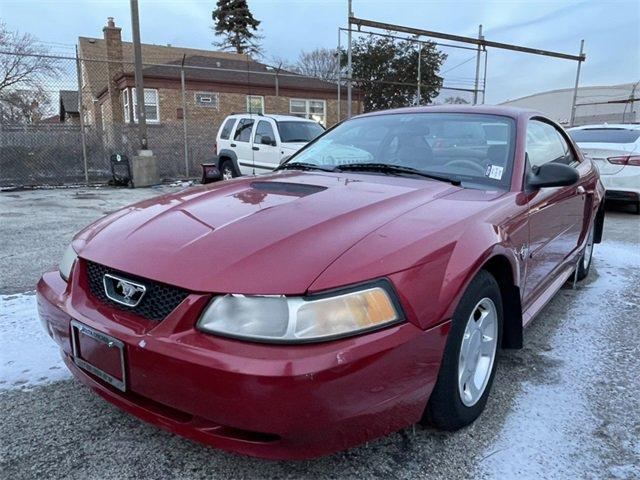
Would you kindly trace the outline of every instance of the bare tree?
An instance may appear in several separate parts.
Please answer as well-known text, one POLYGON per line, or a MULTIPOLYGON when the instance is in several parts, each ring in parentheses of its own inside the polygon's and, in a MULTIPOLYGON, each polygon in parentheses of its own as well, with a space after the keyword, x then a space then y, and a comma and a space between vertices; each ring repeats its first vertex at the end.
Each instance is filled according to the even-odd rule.
POLYGON ((275 68, 279 71, 286 71, 299 73, 297 64, 292 62, 288 60, 283 57, 276 55, 272 55, 268 60, 268 64, 275 68))
POLYGON ((45 56, 49 52, 46 48, 39 46, 35 37, 30 34, 7 30, 6 25, 0 22, 0 97, 7 89, 24 88, 33 90, 40 89, 43 81, 47 78, 60 74, 60 69, 56 60, 45 56))
POLYGON ((51 100, 42 86, 47 79, 63 73, 56 60, 47 56, 48 50, 38 44, 37 39, 30 34, 7 30, 5 23, 0 22, 0 121, 4 122, 27 123, 36 123, 51 111, 51 100))
POLYGON ((464 98, 459 96, 455 96, 455 97, 450 96, 445 98, 443 103, 448 104, 469 104, 469 101, 464 98))
POLYGON ((49 115, 53 113, 52 103, 50 98, 44 91, 36 89, 37 90, 10 90, 0 93, 0 122, 4 123, 21 124, 36 124, 49 115))
POLYGON ((325 80, 332 81, 337 81, 339 70, 339 59, 336 51, 325 48, 320 48, 307 52, 301 52, 295 66, 296 71, 304 75, 315 77, 325 80))

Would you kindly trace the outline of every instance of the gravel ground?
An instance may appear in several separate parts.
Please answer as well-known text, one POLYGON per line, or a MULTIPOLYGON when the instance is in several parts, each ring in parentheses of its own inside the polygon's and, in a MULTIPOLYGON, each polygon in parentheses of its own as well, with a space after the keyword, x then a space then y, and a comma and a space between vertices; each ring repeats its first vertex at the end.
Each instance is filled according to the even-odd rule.
MULTIPOLYGON (((77 478, 88 479, 127 478, 258 478, 340 477, 363 478, 390 476, 398 478, 640 478, 640 405, 636 399, 640 386, 640 289, 640 217, 621 211, 607 211, 604 243, 596 246, 591 275, 574 290, 566 285, 525 332, 525 349, 503 352, 498 362, 498 372, 486 411, 476 423, 460 432, 444 434, 418 426, 337 455, 306 462, 270 462, 223 453, 163 432, 117 410, 69 378, 35 386, 18 382, 0 390, 0 470, 2 478, 77 478)), ((92 189, 24 191, 0 194, 0 234, 2 239, 0 291, 5 311, 22 297, 18 294, 32 291, 40 273, 58 260, 73 233, 92 220, 127 203, 172 190, 166 186, 160 191, 156 189, 124 190, 92 189)), ((0 368, 9 370, 11 362, 0 338, 0 368)), ((0 322, 12 322, 7 313, 0 322)))

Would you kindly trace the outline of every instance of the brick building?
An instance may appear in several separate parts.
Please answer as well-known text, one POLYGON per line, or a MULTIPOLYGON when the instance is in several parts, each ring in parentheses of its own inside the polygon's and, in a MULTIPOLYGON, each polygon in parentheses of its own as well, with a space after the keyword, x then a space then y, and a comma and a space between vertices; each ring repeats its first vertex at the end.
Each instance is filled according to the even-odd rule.
MULTIPOLYGON (((143 72, 145 91, 145 109, 148 123, 182 123, 184 114, 182 88, 182 76, 184 72, 186 114, 189 120, 209 122, 215 129, 229 113, 252 110, 261 113, 290 114, 313 118, 327 126, 337 123, 337 86, 332 83, 302 76, 252 60, 248 56, 233 53, 167 46, 142 44, 143 72)), ((81 86, 84 115, 87 124, 131 123, 136 121, 134 109, 135 91, 132 44, 121 40, 121 28, 110 18, 103 30, 103 39, 79 37, 79 55, 81 59, 81 86)), ((361 104, 357 98, 353 103, 354 112, 360 112, 361 104)), ((346 101, 341 106, 346 112, 346 101)))
MULTIPOLYGON (((268 114, 290 114, 314 119, 328 127, 338 121, 337 84, 300 75, 255 61, 247 56, 234 53, 149 44, 142 44, 145 111, 147 121, 149 145, 158 159, 161 175, 168 177, 182 176, 188 168, 190 174, 198 170, 198 164, 210 158, 214 149, 215 135, 221 122, 228 114, 249 111, 268 114), (188 161, 185 163, 185 138, 188 149, 188 161)), ((103 31, 103 38, 79 37, 81 111, 89 140, 90 154, 107 158, 113 153, 133 154, 137 146, 135 105, 136 101, 132 43, 122 41, 120 29, 110 17, 103 31)), ((361 112, 362 103, 356 90, 352 107, 354 113, 361 112)), ((346 100, 341 101, 343 116, 347 109, 346 100)), ((341 99, 347 98, 343 88, 341 99)))

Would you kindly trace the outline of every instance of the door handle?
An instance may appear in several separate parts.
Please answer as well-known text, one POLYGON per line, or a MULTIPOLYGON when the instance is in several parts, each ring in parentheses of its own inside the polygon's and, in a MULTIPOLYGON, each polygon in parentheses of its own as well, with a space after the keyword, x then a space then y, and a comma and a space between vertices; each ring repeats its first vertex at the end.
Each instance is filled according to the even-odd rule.
POLYGON ((230 146, 232 147, 236 147, 236 144, 235 143, 231 143, 230 146))
POLYGON ((259 147, 255 146, 254 146, 251 148, 255 151, 259 151, 259 147))
POLYGON ((576 193, 582 195, 586 193, 586 191, 584 187, 582 186, 578 186, 576 189, 576 193))

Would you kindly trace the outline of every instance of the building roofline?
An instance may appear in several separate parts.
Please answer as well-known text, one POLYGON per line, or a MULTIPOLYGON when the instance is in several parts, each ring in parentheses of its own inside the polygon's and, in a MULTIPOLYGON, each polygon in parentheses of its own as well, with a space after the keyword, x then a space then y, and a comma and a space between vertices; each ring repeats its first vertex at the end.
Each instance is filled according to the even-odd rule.
MULTIPOLYGON (((506 100, 500 103, 500 105, 512 102, 528 99, 532 97, 540 96, 540 95, 557 93, 571 91, 575 89, 572 87, 567 87, 569 88, 553 89, 554 90, 540 91, 535 93, 520 97, 506 100)), ((631 82, 629 83, 618 84, 612 85, 599 85, 579 86, 579 90, 609 89, 613 89, 625 87, 632 88, 635 83, 631 82)))

